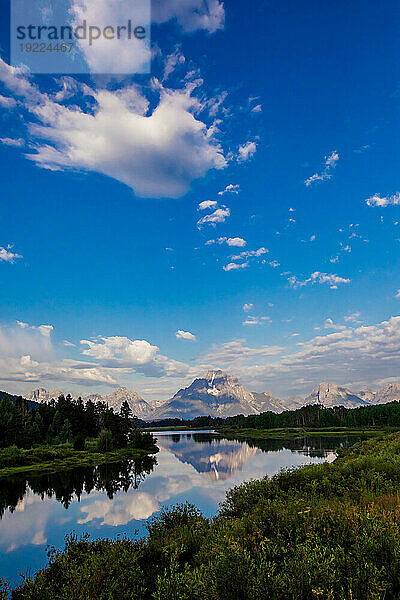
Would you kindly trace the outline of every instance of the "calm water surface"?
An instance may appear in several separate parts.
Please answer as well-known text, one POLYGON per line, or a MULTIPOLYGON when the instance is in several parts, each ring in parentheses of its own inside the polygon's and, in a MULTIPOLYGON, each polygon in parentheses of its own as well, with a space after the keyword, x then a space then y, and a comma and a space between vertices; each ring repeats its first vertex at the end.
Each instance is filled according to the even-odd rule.
POLYGON ((224 439, 210 432, 156 432, 160 452, 153 457, 93 468, 79 468, 49 476, 11 478, 0 481, 0 576, 8 578, 14 585, 20 582, 19 572, 33 573, 47 563, 46 545, 62 546, 65 535, 72 531, 79 533, 88 532, 92 538, 104 536, 114 538, 121 534, 145 536, 147 519, 155 515, 164 507, 187 501, 196 504, 207 517, 217 513, 219 503, 224 500, 226 490, 244 481, 274 474, 285 468, 334 460, 336 448, 354 443, 358 439, 349 437, 314 438, 297 440, 267 440, 251 442, 224 439))

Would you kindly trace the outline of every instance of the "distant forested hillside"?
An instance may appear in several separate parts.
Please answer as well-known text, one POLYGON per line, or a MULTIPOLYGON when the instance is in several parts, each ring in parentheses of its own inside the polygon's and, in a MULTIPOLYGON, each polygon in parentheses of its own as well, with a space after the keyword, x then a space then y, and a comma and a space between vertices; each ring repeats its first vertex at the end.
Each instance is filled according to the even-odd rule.
MULTIPOLYGON (((22 400, 22 397, 20 396, 9 394, 5 392, 0 391, 0 401, 5 399, 6 397, 10 400, 15 403, 18 400, 22 400)), ((26 400, 28 406, 30 410, 37 408, 39 405, 39 403, 30 400, 26 400)))

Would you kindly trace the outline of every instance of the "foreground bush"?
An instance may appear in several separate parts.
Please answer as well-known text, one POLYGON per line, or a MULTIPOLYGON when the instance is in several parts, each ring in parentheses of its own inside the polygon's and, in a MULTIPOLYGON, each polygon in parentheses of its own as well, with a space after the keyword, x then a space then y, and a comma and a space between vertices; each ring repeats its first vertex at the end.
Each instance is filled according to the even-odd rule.
POLYGON ((205 519, 192 505, 179 506, 150 521, 148 539, 139 541, 123 539, 117 541, 68 538, 64 551, 50 550, 48 566, 12 593, 13 600, 145 600, 308 600, 317 598, 329 600, 392 600, 400 598, 400 500, 398 492, 400 485, 400 433, 382 439, 375 439, 356 446, 332 464, 325 464, 287 471, 272 478, 245 484, 230 491, 219 515, 212 521, 205 519))

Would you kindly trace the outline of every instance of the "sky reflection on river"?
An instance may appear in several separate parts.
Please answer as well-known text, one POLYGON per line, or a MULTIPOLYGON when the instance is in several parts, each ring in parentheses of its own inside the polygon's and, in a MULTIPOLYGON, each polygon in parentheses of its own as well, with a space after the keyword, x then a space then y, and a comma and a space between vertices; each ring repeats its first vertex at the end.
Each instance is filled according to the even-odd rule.
POLYGON ((276 473, 281 469, 334 459, 335 454, 332 449, 337 441, 318 445, 318 441, 299 443, 293 449, 293 441, 268 441, 256 445, 240 441, 222 439, 205 432, 157 433, 159 450, 155 460, 139 465, 129 461, 120 465, 105 466, 97 469, 81 469, 44 478, 3 480, 0 484, 0 508, 4 513, 0 523, 0 576, 10 578, 14 583, 18 582, 17 572, 35 571, 46 563, 45 545, 62 546, 64 536, 73 530, 79 534, 87 531, 93 537, 105 536, 113 538, 123 534, 131 535, 145 535, 146 520, 164 507, 187 501, 196 504, 208 517, 215 514, 228 489, 246 480, 258 478, 276 473))

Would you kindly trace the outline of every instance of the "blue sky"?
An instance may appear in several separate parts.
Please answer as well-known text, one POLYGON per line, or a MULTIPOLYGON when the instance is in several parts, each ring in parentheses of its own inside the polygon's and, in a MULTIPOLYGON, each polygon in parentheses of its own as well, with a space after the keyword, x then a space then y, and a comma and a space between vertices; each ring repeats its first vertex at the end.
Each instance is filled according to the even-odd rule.
MULTIPOLYGON (((239 1, 193 0, 168 0, 162 18, 154 1, 152 74, 120 77, 31 75, 26 69, 9 67, 7 18, 1 29, 0 99, 2 200, 0 206, 0 369, 2 389, 22 393, 39 386, 89 393, 123 385, 135 389, 147 399, 165 399, 208 367, 228 369, 251 389, 284 395, 305 394, 319 381, 333 380, 357 389, 399 380, 400 199, 398 125, 399 84, 398 7, 394 2, 296 2, 258 1, 250 8, 239 1)), ((96 4, 100 19, 103 0, 96 4)))

